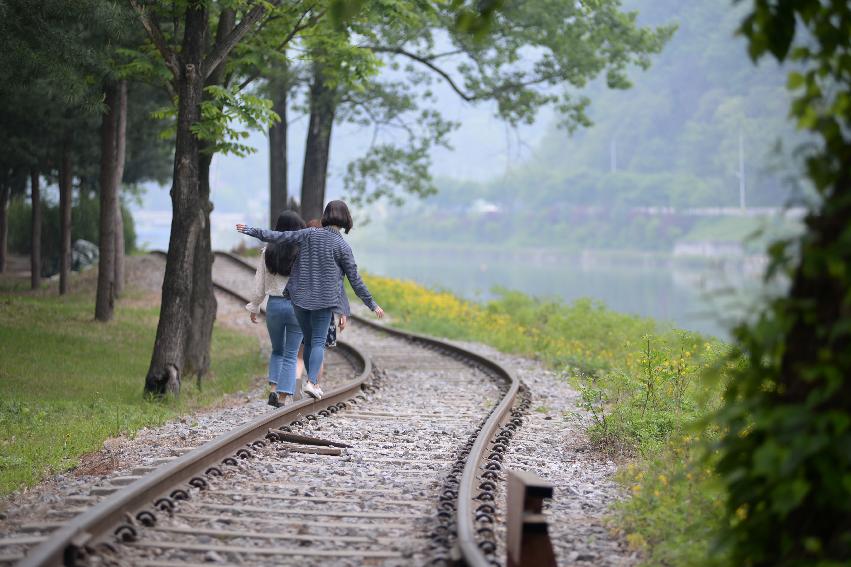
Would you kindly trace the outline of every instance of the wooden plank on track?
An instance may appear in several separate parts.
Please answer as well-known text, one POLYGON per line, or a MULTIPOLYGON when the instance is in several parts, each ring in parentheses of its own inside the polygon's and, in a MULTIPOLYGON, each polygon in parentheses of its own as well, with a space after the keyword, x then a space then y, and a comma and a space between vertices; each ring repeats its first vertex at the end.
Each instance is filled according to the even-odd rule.
POLYGON ((47 540, 49 536, 11 536, 13 537, 0 538, 0 547, 4 547, 16 545, 32 545, 47 540))
MULTIPOLYGON (((349 498, 340 498, 317 496, 295 496, 265 492, 241 491, 234 491, 211 489, 205 493, 209 495, 240 496, 258 497, 276 500, 338 503, 364 505, 381 505, 414 506, 424 504, 424 502, 418 501, 386 500, 379 499, 367 500, 361 500, 349 498)), ((433 504, 433 502, 428 502, 428 504, 433 504)))
MULTIPOLYGON (((194 526, 192 527, 157 527, 152 529, 159 532, 195 535, 208 535, 218 537, 243 538, 270 540, 285 540, 314 542, 318 539, 316 535, 288 534, 278 534, 267 532, 258 532, 235 530, 211 529, 194 526)), ((381 537, 322 535, 321 541, 348 543, 375 543, 386 545, 398 542, 398 538, 381 537)))
POLYGON ((190 520, 207 520, 211 521, 224 520, 231 522, 245 522, 253 524, 267 524, 275 526, 294 526, 314 528, 319 528, 359 530, 366 530, 370 531, 381 530, 408 529, 397 523, 372 523, 366 524, 338 522, 329 522, 297 520, 239 515, 224 515, 212 516, 208 514, 176 513, 175 516, 190 520))
POLYGON ((213 564, 208 562, 201 563, 197 563, 182 561, 154 560, 142 560, 134 563, 140 567, 210 567, 211 565, 215 565, 215 567, 241 567, 231 563, 217 563, 213 564))
POLYGON ((350 487, 345 487, 323 484, 319 484, 312 486, 306 484, 266 483, 259 482, 251 485, 257 487, 284 488, 303 490, 309 490, 314 492, 319 491, 344 492, 364 492, 380 494, 387 494, 400 495, 404 493, 403 491, 396 489, 370 488, 350 487))
POLYGON ((279 547, 256 547, 186 544, 167 542, 146 542, 142 541, 125 544, 134 547, 169 549, 204 552, 213 551, 221 553, 236 553, 244 555, 287 555, 313 557, 367 558, 390 559, 403 557, 402 553, 394 551, 368 550, 337 550, 279 547))
POLYGON ((367 512, 328 511, 322 510, 284 509, 276 508, 272 509, 254 506, 238 506, 200 503, 196 506, 200 508, 225 511, 241 511, 261 513, 271 515, 294 516, 292 515, 315 516, 324 516, 358 518, 369 518, 395 520, 414 520, 427 518, 430 516, 397 513, 367 512))
POLYGON ((212 495, 220 494, 227 496, 247 496, 267 498, 278 500, 308 501, 317 502, 346 503, 355 503, 359 504, 370 503, 365 501, 354 500, 350 498, 343 498, 316 496, 293 496, 282 494, 278 494, 267 492, 241 491, 232 491, 226 490, 210 489, 205 494, 212 495))
POLYGON ((20 528, 21 532, 43 531, 54 530, 61 527, 65 524, 61 522, 32 522, 23 524, 20 528))

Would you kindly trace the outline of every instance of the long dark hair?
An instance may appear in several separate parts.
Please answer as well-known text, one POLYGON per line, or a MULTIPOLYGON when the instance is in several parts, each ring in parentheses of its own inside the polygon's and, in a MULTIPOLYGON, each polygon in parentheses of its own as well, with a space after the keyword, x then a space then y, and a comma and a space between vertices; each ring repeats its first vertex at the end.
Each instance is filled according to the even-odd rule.
MULTIPOLYGON (((297 245, 274 242, 268 245, 265 252, 265 262, 269 272, 285 276, 289 276, 298 253, 299 249, 297 245)), ((280 213, 275 226, 275 230, 280 232, 300 230, 305 228, 305 224, 302 218, 295 212, 286 210, 280 213)))

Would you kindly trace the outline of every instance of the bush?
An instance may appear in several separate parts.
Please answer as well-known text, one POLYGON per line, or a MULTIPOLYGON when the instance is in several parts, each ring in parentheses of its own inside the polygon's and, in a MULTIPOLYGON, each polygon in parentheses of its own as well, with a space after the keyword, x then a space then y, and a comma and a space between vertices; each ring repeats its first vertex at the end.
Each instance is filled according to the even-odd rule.
MULTIPOLYGON (((60 218, 58 204, 42 201, 42 257, 43 275, 50 275, 58 270, 58 262, 60 242, 60 218)), ((11 201, 9 211, 9 231, 8 242, 9 250, 15 253, 26 255, 30 254, 31 247, 32 208, 30 201, 18 198, 11 201)), ((99 245, 99 199, 95 194, 78 198, 72 209, 72 242, 78 239, 84 239, 99 245)), ((124 222, 125 253, 130 254, 136 249, 136 235, 133 217, 125 205, 121 205, 124 222)))
POLYGON ((589 429, 590 437, 608 451, 624 455, 651 455, 663 449, 671 438, 685 433, 718 405, 717 387, 704 379, 709 369, 722 359, 727 349, 718 343, 705 341, 692 333, 673 331, 670 336, 645 335, 642 339, 643 346, 640 352, 627 355, 621 367, 592 373, 577 372, 576 382, 581 394, 581 407, 590 413, 593 421, 589 429))
POLYGON ((705 563, 723 512, 723 495, 711 467, 701 462, 704 439, 714 439, 719 433, 703 420, 720 404, 720 383, 705 377, 727 358, 729 347, 694 333, 664 329, 650 319, 616 313, 589 299, 570 303, 538 300, 517 292, 498 290, 498 298, 484 304, 467 302, 448 292, 430 290, 412 282, 365 275, 369 288, 392 317, 394 325, 446 337, 480 341, 504 351, 539 359, 574 382, 580 393, 580 406, 590 414, 589 436, 599 449, 620 457, 630 457, 633 462, 619 478, 633 497, 616 506, 616 522, 632 546, 642 550, 649 564, 678 565, 705 563))
POLYGON ((703 461, 703 442, 691 435, 680 434, 670 439, 663 449, 655 455, 627 465, 617 476, 631 497, 615 504, 615 518, 629 545, 641 552, 646 565, 681 566, 729 565, 729 557, 718 553, 713 544, 718 526, 722 524, 724 512, 724 496, 723 489, 711 466, 703 461))

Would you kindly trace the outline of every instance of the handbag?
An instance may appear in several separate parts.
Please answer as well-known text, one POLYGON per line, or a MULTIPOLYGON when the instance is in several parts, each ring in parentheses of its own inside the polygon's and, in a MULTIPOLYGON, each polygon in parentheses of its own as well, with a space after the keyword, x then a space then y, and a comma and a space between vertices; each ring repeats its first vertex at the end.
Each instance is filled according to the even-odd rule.
POLYGON ((336 334, 337 336, 336 319, 332 313, 331 321, 327 332, 325 344, 326 348, 336 347, 336 334))

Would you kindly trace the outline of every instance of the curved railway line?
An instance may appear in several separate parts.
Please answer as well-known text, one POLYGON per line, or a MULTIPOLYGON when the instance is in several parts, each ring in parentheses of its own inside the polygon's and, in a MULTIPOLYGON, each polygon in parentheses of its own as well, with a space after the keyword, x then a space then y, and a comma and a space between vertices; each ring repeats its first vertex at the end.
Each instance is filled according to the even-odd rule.
MULTIPOLYGON (((236 565, 240 564, 359 565, 498 565, 496 534, 498 484, 503 480, 502 457, 530 402, 524 388, 510 372, 491 360, 443 341, 386 327, 355 316, 344 336, 353 342, 338 341, 337 353, 354 368, 357 377, 329 391, 322 400, 302 399, 265 414, 157 468, 110 495, 54 531, 20 561, 19 566, 68 565, 144 565, 154 567, 203 564, 236 565)), ((218 290, 246 302, 237 290, 249 286, 255 266, 228 253, 217 253, 213 279, 218 290)))

